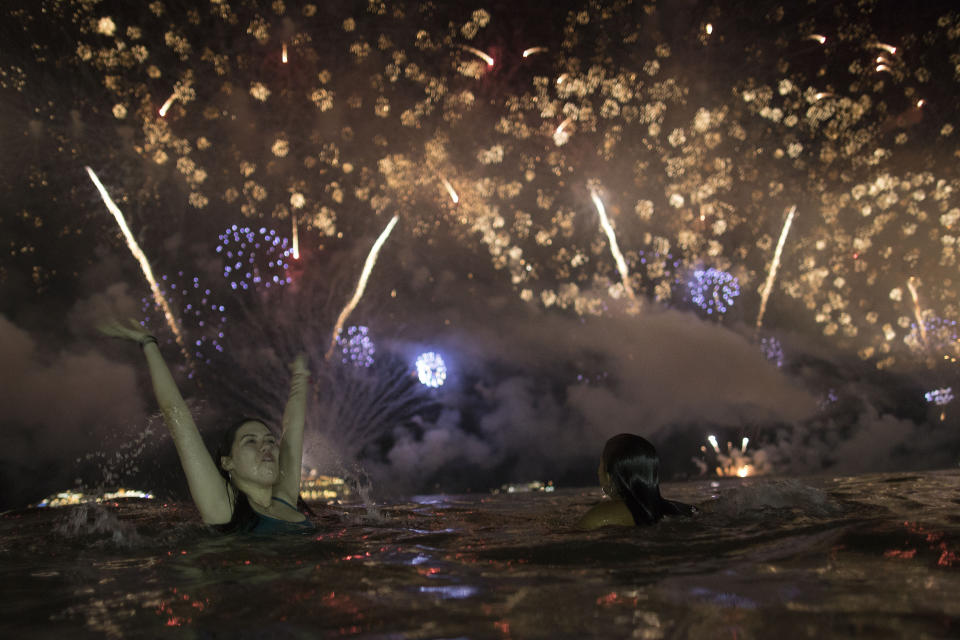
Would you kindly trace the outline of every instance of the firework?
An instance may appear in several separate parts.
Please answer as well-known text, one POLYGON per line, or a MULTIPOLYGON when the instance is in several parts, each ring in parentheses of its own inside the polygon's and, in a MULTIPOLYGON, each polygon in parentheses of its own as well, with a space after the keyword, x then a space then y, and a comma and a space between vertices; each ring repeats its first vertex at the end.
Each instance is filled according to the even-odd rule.
POLYGON ((465 45, 461 45, 462 48, 476 56, 485 62, 490 67, 494 66, 495 62, 491 56, 484 52, 478 49, 471 46, 465 45))
POLYGON ((940 419, 942 422, 945 418, 945 406, 954 400, 954 395, 951 387, 946 387, 944 388, 938 388, 924 394, 926 401, 936 406, 940 407, 940 419))
POLYGON ((714 268, 704 270, 695 270, 694 279, 689 284, 692 302, 708 314, 713 314, 715 310, 720 314, 726 313, 740 294, 740 289, 738 279, 727 272, 714 268))
MULTIPOLYGON (((740 448, 735 448, 729 441, 725 451, 720 449, 715 436, 711 435, 707 439, 712 448, 716 458, 712 472, 721 477, 745 477, 769 473, 771 469, 766 453, 761 449, 757 449, 749 453, 746 450, 750 440, 749 437, 742 437, 740 448)), ((709 467, 705 460, 696 457, 694 460, 700 468, 701 473, 706 473, 709 467)), ((704 454, 708 453, 706 447, 701 446, 700 451, 704 454)))
POLYGON ((954 395, 951 387, 946 387, 944 388, 939 388, 924 394, 926 401, 939 406, 943 406, 953 401, 954 395))
POLYGON ((156 304, 162 310, 167 323, 174 335, 177 343, 188 363, 191 361, 189 354, 186 349, 184 339, 175 317, 153 274, 152 268, 146 256, 133 236, 121 211, 114 202, 91 167, 84 167, 108 209, 114 217, 124 236, 130 251, 139 263, 146 279, 150 286, 156 304))
POLYGON ((897 51, 897 48, 891 45, 883 43, 875 43, 871 46, 887 51, 891 55, 896 55, 897 51))
POLYGON ((336 340, 345 322, 362 297, 370 274, 376 262, 380 250, 400 218, 395 214, 376 240, 367 257, 354 293, 352 297, 341 312, 335 324, 330 345, 325 357, 329 359, 333 352, 336 345, 336 340))
POLYGON ((715 435, 708 435, 707 440, 710 444, 716 453, 720 453, 720 450, 717 439, 715 435))
POLYGON ((283 64, 287 64, 288 62, 288 54, 287 43, 283 43, 282 45, 282 49, 281 58, 283 64))
POLYGON ((159 115, 161 118, 165 117, 170 107, 171 107, 177 96, 176 92, 173 92, 167 99, 163 104, 159 110, 159 115))
POLYGON ((233 290, 261 286, 269 289, 272 285, 283 286, 293 281, 287 274, 290 265, 286 262, 293 252, 288 239, 277 234, 274 230, 261 227, 256 231, 245 226, 232 225, 219 235, 220 244, 214 250, 224 258, 224 275, 233 290))
MULTIPOLYGON (((324 21, 345 26, 331 32, 328 51, 293 61, 291 48, 304 41, 313 8, 296 11, 250 7, 250 19, 237 22, 228 9, 197 22, 188 3, 166 3, 157 22, 158 2, 107 18, 102 3, 62 0, 69 12, 49 12, 38 2, 0 12, 13 27, 37 34, 37 46, 3 85, 37 110, 23 131, 28 137, 48 129, 68 148, 86 154, 78 113, 111 113, 126 133, 103 152, 111 162, 150 168, 132 198, 156 211, 178 209, 177 192, 209 222, 240 213, 253 229, 297 210, 297 223, 348 242, 380 222, 386 198, 419 196, 425 204, 409 214, 414 236, 437 233, 433 210, 450 208, 449 189, 423 191, 423 167, 444 167, 466 199, 448 220, 451 241, 468 246, 479 238, 496 269, 507 270, 520 298, 583 315, 602 315, 610 310, 595 286, 607 269, 605 239, 577 232, 573 175, 598 175, 621 192, 602 197, 624 203, 646 194, 616 219, 618 238, 646 248, 643 279, 633 276, 634 294, 679 303, 689 274, 708 265, 741 275, 741 285, 770 296, 772 287, 762 287, 777 240, 764 232, 784 222, 782 202, 817 202, 805 215, 803 238, 791 232, 791 258, 780 265, 773 284, 832 342, 885 369, 913 350, 913 313, 887 294, 904 288, 902 271, 923 276, 925 310, 954 319, 960 201, 951 159, 958 139, 954 109, 924 104, 923 88, 951 84, 957 15, 887 25, 876 3, 847 1, 827 31, 814 32, 813 9, 786 4, 777 23, 745 19, 735 35, 706 17, 650 40, 653 55, 634 57, 609 48, 605 35, 623 40, 646 37, 633 22, 630 3, 611 3, 600 22, 588 11, 575 16, 543 54, 528 42, 527 56, 543 55, 553 73, 493 75, 477 83, 453 75, 480 76, 494 59, 477 49, 448 44, 456 36, 467 46, 491 17, 482 10, 463 23, 454 3, 438 3, 434 12, 386 12, 376 21, 359 20, 350 2, 322 11, 324 21), (725 56, 714 60, 718 74, 693 80, 678 62, 687 42, 707 42, 723 31, 725 56), (45 100, 36 91, 49 70, 74 64, 78 90, 45 100), (174 103, 197 105, 193 117, 164 119, 142 104, 175 77, 165 115, 174 103), (281 66, 284 44, 290 66, 280 85, 264 77, 263 52, 281 66), (65 31, 74 45, 52 56, 43 35, 65 31), (796 60, 803 52, 782 50, 790 41, 816 44, 816 61, 796 60), (463 64, 436 64, 445 44, 463 64), (911 45, 908 57, 877 36, 911 45), (728 67, 727 60, 757 60, 744 69, 728 67), (179 181, 179 190, 156 189, 164 181, 179 181), (168 55, 181 60, 183 66, 163 68, 168 55), (455 139, 457 154, 440 149, 455 139)), ((25 166, 22 182, 38 172, 25 166)))
MULTIPOLYGON (((221 341, 224 337, 223 326, 227 320, 225 306, 214 299, 215 294, 208 288, 201 285, 199 276, 186 277, 183 270, 174 275, 162 274, 158 283, 164 296, 178 311, 179 323, 185 334, 189 336, 189 346, 196 361, 209 364, 212 356, 210 349, 220 352, 225 351, 221 341)), ((150 326, 152 322, 151 313, 157 306, 151 297, 144 297, 141 301, 141 310, 144 314, 143 326, 150 326)), ((189 375, 194 375, 192 370, 189 375)))
POLYGON ((926 353, 930 355, 942 355, 943 359, 954 361, 958 350, 958 325, 957 321, 936 316, 928 311, 923 314, 922 324, 911 323, 911 332, 903 340, 911 350, 917 353, 926 353))
POLYGON ((341 362, 363 368, 367 368, 374 364, 375 345, 366 326, 349 326, 345 332, 338 332, 335 338, 335 345, 341 356, 341 362))
POLYGON ((426 352, 417 356, 415 364, 419 381, 425 386, 432 388, 437 388, 443 385, 447 376, 447 369, 444 361, 440 354, 433 352, 426 352))
POLYGON ((459 196, 455 190, 452 185, 445 177, 441 175, 440 177, 443 184, 451 198, 453 204, 459 204, 459 196))
POLYGON ((607 216, 604 205, 595 189, 591 189, 591 198, 599 214, 601 226, 607 237, 610 245, 610 250, 613 256, 620 274, 622 283, 628 297, 631 301, 635 300, 635 295, 629 281, 629 274, 626 262, 619 248, 614 231, 607 216))
POLYGON ((297 216, 295 213, 291 215, 292 231, 292 258, 295 260, 299 260, 300 256, 299 247, 298 231, 297 216))
POLYGON ((566 127, 572 122, 572 117, 567 117, 554 131, 552 137, 554 142, 557 146, 561 146, 569 140, 570 134, 566 131, 566 127))
POLYGON ((768 300, 773 288, 777 272, 779 268, 782 251, 794 217, 796 206, 790 207, 790 209, 782 230, 775 250, 774 255, 762 293, 760 308, 757 319, 756 324, 757 329, 761 328, 768 300))
POLYGON ((762 338, 760 345, 761 351, 767 360, 774 363, 778 368, 782 367, 784 363, 784 353, 780 341, 771 336, 762 338))
POLYGON ((918 292, 914 283, 914 278, 910 277, 907 282, 907 286, 913 301, 914 313, 916 320, 916 325, 915 325, 919 332, 922 346, 926 347, 927 343, 926 326, 924 322, 919 304, 918 292))

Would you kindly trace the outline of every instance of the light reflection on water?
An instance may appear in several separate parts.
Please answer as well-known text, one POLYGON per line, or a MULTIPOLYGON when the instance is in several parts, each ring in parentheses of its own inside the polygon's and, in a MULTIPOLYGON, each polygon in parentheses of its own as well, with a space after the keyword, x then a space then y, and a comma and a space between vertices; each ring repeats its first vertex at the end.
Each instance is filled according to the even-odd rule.
POLYGON ((433 497, 428 511, 421 500, 382 505, 381 520, 357 521, 357 506, 322 512, 314 535, 256 539, 212 536, 195 523, 191 505, 133 502, 7 513, 0 520, 0 580, 18 587, 0 602, 4 633, 23 634, 42 628, 51 634, 127 637, 155 636, 165 627, 179 627, 199 635, 309 637, 624 637, 789 638, 794 628, 803 637, 950 636, 960 630, 960 516, 960 471, 796 480, 736 479, 665 486, 664 495, 701 505, 702 517, 665 521, 655 527, 578 532, 568 527, 599 496, 596 489, 540 493, 433 497))

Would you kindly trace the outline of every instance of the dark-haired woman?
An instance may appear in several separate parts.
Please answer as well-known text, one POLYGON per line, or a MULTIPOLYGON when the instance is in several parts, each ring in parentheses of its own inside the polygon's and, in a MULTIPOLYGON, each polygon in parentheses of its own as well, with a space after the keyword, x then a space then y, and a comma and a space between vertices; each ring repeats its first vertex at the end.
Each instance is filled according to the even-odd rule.
POLYGON ((654 524, 666 516, 681 515, 690 516, 697 512, 696 508, 690 505, 661 498, 659 484, 659 456, 651 443, 642 437, 631 434, 620 434, 609 439, 605 445, 598 470, 598 477, 604 493, 612 499, 595 505, 575 524, 580 529, 595 529, 607 525, 632 526, 654 524))
POLYGON ((299 497, 307 389, 309 375, 304 354, 298 355, 290 367, 292 378, 289 396, 282 418, 282 434, 278 437, 259 419, 243 419, 228 429, 215 461, 205 446, 198 429, 161 355, 156 339, 133 319, 127 324, 113 322, 101 326, 100 330, 106 335, 139 343, 146 358, 156 398, 174 442, 187 479, 190 492, 204 523, 225 531, 240 531, 260 533, 294 532, 312 529, 313 524, 300 509, 306 508, 299 497))

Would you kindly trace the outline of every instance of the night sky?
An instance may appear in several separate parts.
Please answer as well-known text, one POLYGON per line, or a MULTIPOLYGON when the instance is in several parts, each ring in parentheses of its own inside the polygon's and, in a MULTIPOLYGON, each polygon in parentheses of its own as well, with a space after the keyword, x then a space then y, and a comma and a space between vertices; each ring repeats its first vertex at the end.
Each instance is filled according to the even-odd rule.
POLYGON ((590 482, 604 438, 622 431, 642 433, 659 446, 669 478, 749 467, 748 473, 856 472, 953 466, 960 457, 960 433, 951 398, 956 376, 958 300, 960 13, 950 2, 753 2, 227 2, 13 1, 0 8, 0 188, 0 338, 3 507, 18 506, 68 486, 140 482, 176 493, 183 488, 136 347, 99 338, 94 326, 106 317, 134 317, 155 331, 205 434, 212 438, 234 415, 253 414, 276 420, 286 393, 286 361, 306 349, 317 381, 309 419, 306 463, 342 473, 358 461, 383 491, 484 490, 511 481, 590 482), (185 337, 178 348, 140 267, 84 167, 97 173, 147 257, 185 337), (394 216, 398 217, 331 359, 325 358, 337 317, 353 293, 370 248, 394 216), (419 384, 413 361, 431 350, 443 357, 448 377, 436 390, 419 384), (722 445, 750 437, 746 456, 719 459, 704 439, 711 433, 722 445))

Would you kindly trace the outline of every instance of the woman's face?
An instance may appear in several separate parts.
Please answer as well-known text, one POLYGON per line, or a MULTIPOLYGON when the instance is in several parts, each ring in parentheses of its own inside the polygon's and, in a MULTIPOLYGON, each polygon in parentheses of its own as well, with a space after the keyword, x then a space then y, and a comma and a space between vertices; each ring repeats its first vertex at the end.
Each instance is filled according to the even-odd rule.
POLYGON ((243 424, 236 433, 230 455, 222 459, 221 466, 235 478, 262 485, 274 485, 279 478, 279 448, 276 437, 263 423, 252 421, 243 424))

